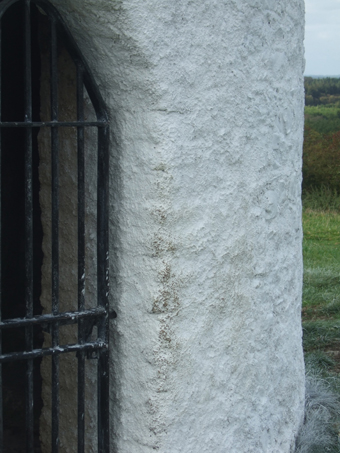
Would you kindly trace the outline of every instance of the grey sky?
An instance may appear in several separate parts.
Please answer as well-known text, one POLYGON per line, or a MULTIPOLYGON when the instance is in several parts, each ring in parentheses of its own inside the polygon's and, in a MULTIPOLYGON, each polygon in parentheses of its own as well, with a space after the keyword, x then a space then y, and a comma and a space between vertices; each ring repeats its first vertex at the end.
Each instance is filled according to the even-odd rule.
POLYGON ((340 75, 340 0, 305 0, 306 16, 305 45, 305 52, 306 64, 305 75, 340 75))

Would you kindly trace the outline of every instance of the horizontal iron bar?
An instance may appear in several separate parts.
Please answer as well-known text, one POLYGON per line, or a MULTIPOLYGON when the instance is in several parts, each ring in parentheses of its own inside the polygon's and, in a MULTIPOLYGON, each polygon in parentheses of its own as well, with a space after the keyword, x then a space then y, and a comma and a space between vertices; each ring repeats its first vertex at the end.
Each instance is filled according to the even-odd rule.
POLYGON ((23 327, 31 325, 51 324, 52 323, 57 322, 62 325, 63 324, 76 324, 79 319, 90 318, 104 317, 107 313, 104 307, 98 307, 80 312, 77 311, 73 312, 67 312, 56 314, 57 315, 49 314, 41 315, 30 318, 18 318, 2 320, 0 323, 0 329, 23 327))
POLYGON ((11 353, 5 354, 0 355, 0 363, 22 360, 26 360, 52 355, 52 356, 57 355, 64 353, 70 353, 80 351, 95 351, 103 349, 108 349, 107 343, 101 341, 92 342, 81 344, 75 344, 58 346, 50 348, 35 349, 30 351, 18 352, 11 353))
POLYGON ((108 121, 75 121, 67 122, 57 121, 37 122, 25 121, 23 122, 0 122, 0 128, 13 127, 33 128, 34 127, 103 127, 108 126, 108 121))

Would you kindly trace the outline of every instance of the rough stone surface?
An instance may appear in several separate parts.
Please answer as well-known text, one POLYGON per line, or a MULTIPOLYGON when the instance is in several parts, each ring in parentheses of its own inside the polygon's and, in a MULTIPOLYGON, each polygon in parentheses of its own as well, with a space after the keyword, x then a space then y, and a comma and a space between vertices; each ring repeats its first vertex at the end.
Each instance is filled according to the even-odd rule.
POLYGON ((119 316, 112 324, 112 449, 118 453, 144 453, 158 451, 163 453, 290 452, 303 415, 304 379, 300 315, 302 268, 301 243, 302 236, 300 191, 303 118, 303 24, 304 6, 302 0, 183 0, 54 0, 85 55, 109 109, 112 125, 111 176, 111 302, 119 316))

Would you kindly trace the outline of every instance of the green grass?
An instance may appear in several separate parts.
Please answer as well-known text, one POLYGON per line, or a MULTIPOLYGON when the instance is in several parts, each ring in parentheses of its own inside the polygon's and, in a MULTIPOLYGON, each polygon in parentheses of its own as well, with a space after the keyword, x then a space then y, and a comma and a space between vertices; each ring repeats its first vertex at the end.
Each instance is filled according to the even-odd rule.
POLYGON ((309 106, 305 106, 305 115, 312 116, 323 116, 329 119, 332 119, 338 117, 338 112, 340 112, 340 108, 339 107, 334 105, 335 104, 326 104, 328 105, 309 106))
POLYGON ((332 104, 328 105, 308 106, 305 107, 305 124, 318 132, 322 134, 327 134, 339 131, 340 129, 340 108, 332 104))
MULTIPOLYGON (((305 420, 297 438, 296 453, 307 453, 340 452, 340 281, 340 191, 335 190, 336 185, 330 177, 329 164, 336 170, 334 155, 337 137, 336 132, 340 131, 340 103, 326 104, 327 98, 323 105, 305 107, 305 129, 307 140, 304 145, 304 163, 303 223, 304 237, 303 241, 304 273, 302 318, 303 324, 303 343, 306 367, 306 393, 305 420), (321 146, 323 151, 322 156, 326 162, 314 161, 310 159, 321 146), (311 180, 311 166, 316 172, 311 180), (320 170, 326 171, 320 178, 320 170), (320 182, 329 184, 323 187, 320 182), (319 187, 311 187, 317 183, 319 187)), ((335 174, 335 181, 339 180, 335 174)))
POLYGON ((332 211, 318 211, 305 209, 303 213, 304 239, 303 245, 304 265, 303 316, 311 321, 325 316, 329 316, 333 319, 340 319, 340 213, 332 211))
POLYGON ((320 212, 320 211, 333 212, 340 212, 340 195, 336 190, 324 185, 317 188, 311 188, 303 193, 303 200, 304 212, 307 212, 308 210, 320 212))
MULTIPOLYGON (((329 451, 340 452, 340 447, 337 439, 340 426, 340 413, 339 409, 340 389, 340 208, 339 197, 337 193, 328 194, 328 201, 315 189, 314 193, 305 194, 303 198, 303 223, 304 235, 303 246, 304 268, 303 303, 302 315, 303 325, 303 342, 308 380, 311 372, 319 376, 316 385, 320 382, 325 384, 328 390, 322 395, 323 391, 317 388, 311 391, 311 395, 321 399, 323 398, 332 400, 334 404, 334 410, 324 414, 320 409, 308 409, 307 400, 306 411, 306 422, 300 434, 301 445, 308 446, 308 440, 314 436, 315 445, 304 448, 297 448, 297 452, 320 452, 329 451)), ((318 403, 322 409, 326 406, 322 403, 318 403)))
POLYGON ((305 407, 304 423, 297 436, 295 453, 321 453, 329 452, 339 453, 339 444, 338 435, 340 426, 339 421, 339 399, 333 386, 314 371, 315 367, 329 362, 326 358, 320 356, 318 362, 307 364, 305 407))
POLYGON ((334 346, 340 350, 340 212, 304 209, 303 216, 304 239, 303 244, 304 269, 303 305, 304 348, 307 353, 313 350, 323 351, 334 346))

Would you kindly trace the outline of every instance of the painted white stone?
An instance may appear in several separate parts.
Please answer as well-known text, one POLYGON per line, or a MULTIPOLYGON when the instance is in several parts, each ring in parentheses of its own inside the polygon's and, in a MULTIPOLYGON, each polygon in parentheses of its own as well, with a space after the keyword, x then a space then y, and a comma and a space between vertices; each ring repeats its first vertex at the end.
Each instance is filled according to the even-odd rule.
POLYGON ((111 302, 119 316, 112 323, 112 449, 118 453, 147 453, 155 450, 163 453, 290 452, 303 416, 304 378, 300 317, 302 261, 301 250, 301 204, 300 199, 303 116, 303 26, 304 5, 302 0, 203 0, 199 2, 159 0, 54 0, 86 57, 108 106, 112 125, 110 222, 111 228, 111 302))

